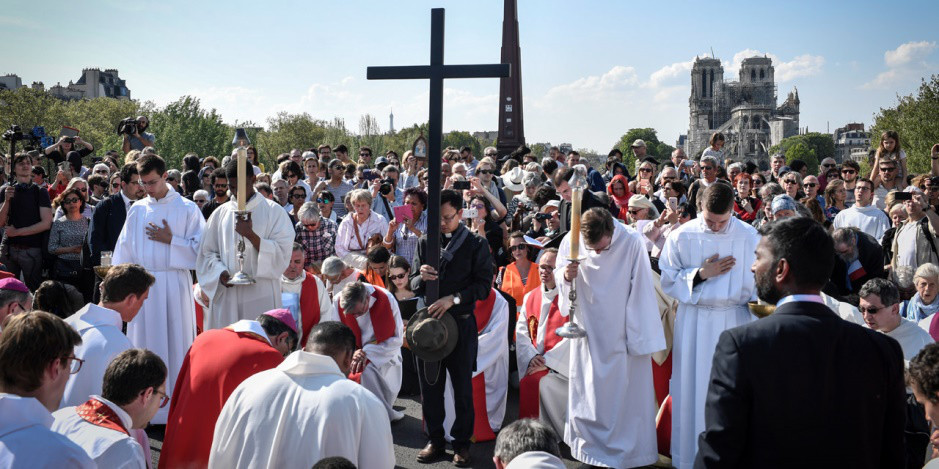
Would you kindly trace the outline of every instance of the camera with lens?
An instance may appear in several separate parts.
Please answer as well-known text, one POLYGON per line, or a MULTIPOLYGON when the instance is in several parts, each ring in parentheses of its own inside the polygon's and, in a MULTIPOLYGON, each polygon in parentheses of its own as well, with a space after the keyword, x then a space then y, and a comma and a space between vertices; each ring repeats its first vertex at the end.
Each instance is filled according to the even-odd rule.
POLYGON ((132 117, 128 117, 120 121, 118 125, 118 135, 133 135, 138 133, 137 128, 137 122, 136 118, 132 117))
POLYGON ((546 213, 538 213, 535 215, 535 219, 541 221, 546 221, 552 218, 552 214, 546 213))
POLYGON ((24 149, 29 150, 37 148, 35 147, 51 145, 51 137, 47 137, 43 127, 39 126, 35 127, 29 132, 23 132, 20 125, 11 125, 2 135, 2 139, 14 143, 19 142, 23 142, 24 149))
POLYGON ((387 195, 392 192, 394 183, 393 179, 383 179, 380 181, 379 192, 383 195, 387 195))

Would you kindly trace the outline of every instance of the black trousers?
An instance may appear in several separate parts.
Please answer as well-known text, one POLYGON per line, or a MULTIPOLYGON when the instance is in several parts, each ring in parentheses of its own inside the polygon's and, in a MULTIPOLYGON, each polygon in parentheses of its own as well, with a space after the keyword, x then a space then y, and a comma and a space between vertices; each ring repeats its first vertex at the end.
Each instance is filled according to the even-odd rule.
POLYGON ((444 446, 446 442, 443 425, 445 415, 444 396, 447 373, 448 371, 454 391, 455 419, 449 434, 453 437, 452 445, 455 450, 469 447, 475 421, 472 392, 472 375, 476 367, 478 340, 476 321, 474 315, 470 314, 464 317, 455 317, 459 334, 455 350, 440 363, 440 373, 433 385, 428 381, 422 361, 418 360, 418 369, 423 407, 423 415, 430 441, 437 446, 444 446))

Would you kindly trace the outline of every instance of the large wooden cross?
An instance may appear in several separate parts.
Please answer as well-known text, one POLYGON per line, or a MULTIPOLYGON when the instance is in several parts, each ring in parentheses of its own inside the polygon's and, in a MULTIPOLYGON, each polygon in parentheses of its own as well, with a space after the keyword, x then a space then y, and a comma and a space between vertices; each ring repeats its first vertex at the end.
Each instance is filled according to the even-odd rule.
MULTIPOLYGON (((510 76, 510 64, 458 65, 444 65, 444 8, 431 9, 431 44, 430 65, 367 67, 367 79, 430 79, 429 105, 428 170, 427 245, 427 263, 439 272, 440 256, 440 209, 443 94, 443 80, 449 78, 501 78, 510 76)), ((426 302, 428 306, 439 298, 439 281, 433 281, 426 284, 426 302)))

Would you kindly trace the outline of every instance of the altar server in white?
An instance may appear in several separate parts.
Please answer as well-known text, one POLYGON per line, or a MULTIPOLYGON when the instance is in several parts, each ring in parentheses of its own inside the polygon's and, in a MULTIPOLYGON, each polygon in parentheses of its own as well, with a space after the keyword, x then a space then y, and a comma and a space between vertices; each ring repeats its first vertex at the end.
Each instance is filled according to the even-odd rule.
MULTIPOLYGON (((476 302, 474 313, 477 325, 478 339, 476 366, 472 382, 475 419, 473 438, 474 443, 495 440, 495 434, 501 427, 506 411, 509 359, 508 336, 509 312, 508 303, 495 289, 491 289, 488 298, 476 302)), ((451 429, 455 419, 455 413, 453 392, 448 373, 446 391, 444 395, 446 412, 444 422, 444 429, 451 429)), ((447 431, 447 440, 451 439, 447 431)))
POLYGON ((395 297, 385 289, 358 281, 345 285, 334 303, 334 312, 324 320, 336 318, 351 329, 356 337, 356 350, 353 357, 352 368, 349 378, 360 383, 367 389, 373 392, 384 404, 390 420, 395 421, 403 418, 403 413, 394 409, 393 405, 401 386, 403 369, 402 365, 401 348, 403 341, 403 324, 395 297))
MULTIPOLYGON (((165 160, 156 155, 146 155, 137 160, 138 174, 147 196, 135 202, 130 208, 123 228, 117 240, 112 258, 113 264, 136 263, 147 269, 156 279, 138 317, 127 325, 127 336, 135 346, 153 351, 163 359, 168 368, 167 392, 171 395, 177 374, 196 335, 194 300, 192 296, 192 278, 190 272, 194 268, 205 221, 197 204, 184 198, 167 183, 165 160)), ((164 408, 159 411, 153 420, 154 424, 165 424, 169 409, 164 408)))
POLYGON ((122 321, 130 323, 137 315, 147 297, 149 289, 155 279, 141 266, 134 264, 121 264, 113 267, 100 285, 101 295, 100 305, 89 304, 65 320, 82 338, 82 343, 75 348, 74 356, 84 361, 79 373, 70 375, 60 407, 77 406, 82 404, 92 395, 101 395, 104 374, 112 360, 122 352, 133 347, 130 340, 122 333, 122 321))
POLYGON ((161 359, 151 351, 140 349, 130 349, 121 353, 111 362, 103 376, 103 395, 93 395, 80 405, 63 408, 52 414, 55 419, 51 430, 67 437, 81 446, 100 468, 127 469, 148 469, 147 454, 134 435, 135 430, 140 431, 146 427, 159 408, 168 402, 165 386, 167 368, 161 359))
POLYGON ((697 218, 683 225, 667 238, 660 261, 662 291, 679 301, 673 344, 673 371, 669 388, 672 398, 672 428, 671 447, 673 464, 680 469, 692 467, 697 450, 698 435, 705 429, 704 409, 714 353, 719 336, 723 331, 749 322, 756 318, 748 311, 747 302, 756 299, 754 276, 750 270, 760 236, 754 228, 733 217, 734 193, 728 184, 713 184, 703 194, 703 209, 697 218))
POLYGON ((238 182, 237 159, 233 157, 225 167, 229 189, 234 197, 214 210, 207 221, 196 267, 199 284, 209 301, 208 308, 204 314, 204 330, 222 328, 243 319, 254 320, 260 313, 281 307, 281 277, 289 262, 296 233, 285 210, 276 203, 256 193, 254 189, 255 177, 252 168, 247 168, 247 182, 245 190, 246 209, 250 214, 250 219, 236 221, 238 182), (237 255, 239 242, 244 243, 244 272, 255 279, 255 284, 231 286, 228 282, 238 271, 237 255))
POLYGON ((336 321, 326 321, 312 327, 305 351, 294 352, 278 367, 255 374, 240 384, 226 402, 216 424, 209 464, 210 468, 229 469, 267 467, 311 467, 325 456, 343 456, 360 468, 392 468, 396 464, 388 414, 383 403, 371 392, 347 378, 356 348, 356 337, 348 327, 336 321))
POLYGON ((574 253, 570 232, 561 242, 555 271, 560 311, 569 311, 571 286, 576 286, 576 321, 586 332, 586 337, 570 340, 568 421, 564 433, 564 439, 576 459, 587 464, 617 468, 649 465, 657 460, 655 429, 656 410, 650 354, 665 348, 666 344, 655 296, 651 267, 642 235, 631 228, 616 222, 606 208, 592 208, 582 215, 580 234, 583 240, 574 253), (584 258, 579 262, 570 262, 571 255, 584 258))

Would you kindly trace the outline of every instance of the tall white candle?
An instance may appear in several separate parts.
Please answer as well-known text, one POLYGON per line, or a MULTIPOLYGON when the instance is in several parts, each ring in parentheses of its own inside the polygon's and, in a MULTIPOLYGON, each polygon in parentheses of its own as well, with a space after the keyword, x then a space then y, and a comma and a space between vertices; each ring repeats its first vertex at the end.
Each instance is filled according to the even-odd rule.
POLYGON ((246 169, 246 160, 247 162, 246 148, 243 146, 238 148, 237 153, 237 176, 238 180, 237 199, 238 211, 245 211, 246 207, 247 178, 246 169))

